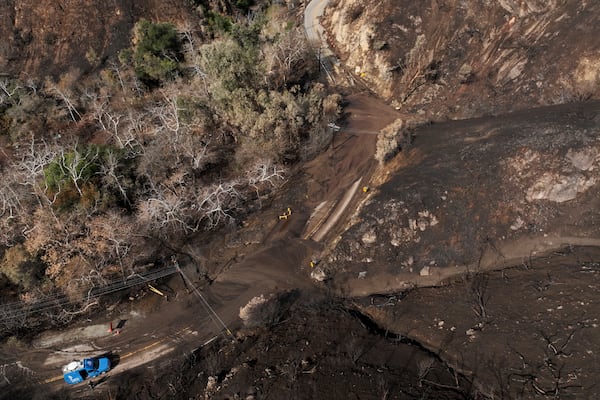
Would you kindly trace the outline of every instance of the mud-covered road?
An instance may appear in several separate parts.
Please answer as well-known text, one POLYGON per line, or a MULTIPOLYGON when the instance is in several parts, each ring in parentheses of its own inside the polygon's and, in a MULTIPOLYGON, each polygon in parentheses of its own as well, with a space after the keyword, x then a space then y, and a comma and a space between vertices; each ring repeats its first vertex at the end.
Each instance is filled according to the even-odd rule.
POLYGON ((347 94, 346 115, 328 150, 292 175, 271 208, 246 220, 240 229, 225 231, 210 243, 198 241, 182 251, 195 257, 179 259, 184 272, 200 290, 201 296, 178 277, 156 284, 164 297, 145 289, 143 298, 116 297, 105 311, 64 331, 48 331, 29 342, 10 340, 0 349, 3 398, 95 397, 100 398, 233 398, 252 392, 249 398, 595 398, 597 352, 599 251, 597 172, 600 168, 600 103, 588 102, 526 110, 507 115, 426 124, 410 132, 413 139, 392 162, 380 167, 374 160, 376 133, 401 115, 386 103, 365 93, 347 94), (109 353, 116 365, 93 391, 83 385, 65 389, 59 367, 74 358, 109 353), (276 317, 266 329, 243 327, 239 310, 258 297, 282 296, 276 317), (329 278, 322 283, 311 280, 311 260, 329 278))
MULTIPOLYGON (((368 133, 379 129, 398 115, 382 102, 364 95, 349 96, 348 117, 329 150, 296 174, 271 210, 246 222, 246 228, 228 233, 210 246, 198 243, 197 252, 204 255, 204 263, 219 259, 210 271, 212 283, 202 288, 203 297, 232 332, 242 328, 239 311, 254 297, 290 293, 291 304, 283 304, 281 316, 289 324, 304 324, 294 316, 306 313, 306 306, 293 306, 295 299, 322 298, 327 292, 345 300, 341 306, 364 316, 363 325, 376 327, 362 335, 351 330, 353 349, 334 351, 339 363, 372 340, 394 343, 399 336, 424 347, 411 355, 413 376, 414 389, 433 378, 428 387, 448 384, 447 377, 433 377, 443 363, 472 381, 466 387, 462 382, 452 390, 477 397, 504 390, 520 399, 551 391, 582 396, 593 393, 593 375, 587 372, 595 363, 595 306, 600 299, 595 292, 599 252, 592 247, 582 248, 576 245, 594 245, 596 190, 593 186, 575 202, 545 203, 543 210, 557 210, 544 215, 536 206, 534 216, 545 215, 544 225, 515 227, 513 218, 484 218, 495 198, 518 206, 529 185, 516 186, 515 177, 490 166, 509 158, 511 139, 533 151, 548 149, 555 156, 596 143, 599 109, 598 102, 544 108, 508 115, 427 125, 415 130, 413 143, 386 168, 390 175, 384 180, 372 157, 376 136, 368 133), (402 246, 389 245, 384 232, 404 221, 404 217, 390 215, 389 203, 404 201, 403 213, 430 210, 440 221, 426 226, 402 246), (309 261, 317 255, 323 258, 318 267, 329 270, 332 278, 324 283, 311 282, 309 261), (363 239, 376 220, 378 240, 371 244, 363 239), (418 268, 421 257, 444 257, 433 264, 427 259, 428 274, 418 268), (347 246, 357 242, 350 259, 342 257, 347 246), (468 236, 468 232, 493 231, 494 235, 468 236), (358 189, 355 182, 370 186, 367 194, 358 189), (437 366, 428 370, 425 365, 432 356, 437 366), (286 220, 278 218, 289 206, 291 213, 286 220), (502 182, 512 182, 510 197, 502 182), (402 261, 412 254, 412 267, 402 261), (470 196, 489 197, 484 203, 470 196), (331 216, 337 216, 334 224, 326 223, 331 216), (442 286, 429 289, 414 289, 421 286, 442 286)), ((249 348, 231 345, 220 321, 216 321, 178 276, 158 288, 169 294, 167 299, 149 292, 141 302, 120 301, 109 313, 65 332, 47 332, 34 341, 34 352, 15 341, 2 349, 5 362, 29 368, 6 379, 22 378, 24 373, 44 391, 63 388, 59 366, 75 356, 112 352, 118 365, 95 390, 94 396, 113 392, 132 371, 149 371, 151 377, 171 378, 161 367, 198 353, 206 356, 229 348, 231 368, 261 346, 254 338, 249 348), (119 335, 106 332, 109 321, 125 321, 119 335), (202 346, 217 336, 217 345, 202 346)), ((302 348, 290 347, 284 355, 260 352, 260 362, 243 375, 232 374, 221 395, 265 379, 259 366, 280 359, 282 369, 291 359, 318 352, 322 369, 331 367, 326 344, 344 346, 344 335, 334 340, 325 320, 315 332, 306 334, 311 344, 302 348), (320 338, 319 328, 328 333, 320 338)), ((275 327, 267 332, 271 341, 303 340, 275 327)), ((184 272, 198 285, 204 282, 191 263, 182 263, 184 272)), ((315 299, 308 307, 327 315, 333 311, 315 299)), ((68 390, 75 397, 91 395, 86 386, 68 390)), ((381 361, 392 375, 385 378, 394 382, 395 367, 387 361, 381 361)), ((335 322, 346 330, 353 325, 349 320, 335 322)), ((550 152, 543 173, 551 172, 550 152)), ((275 386, 283 390, 290 382, 284 379, 275 386)), ((199 361, 195 368, 215 368, 199 361)), ((357 394, 366 389, 357 382, 357 394)), ((374 379, 369 371, 361 379, 374 379)))
MULTIPOLYGON (((354 183, 364 177, 366 182, 374 164, 373 156, 375 135, 348 134, 343 131, 338 133, 330 149, 297 174, 298 181, 290 182, 281 206, 281 213, 276 209, 247 221, 248 229, 231 232, 223 237, 223 241, 212 244, 205 254, 228 247, 232 262, 209 269, 212 279, 210 285, 202 287, 201 294, 213 311, 208 310, 201 299, 177 277, 160 289, 169 295, 165 298, 153 293, 139 304, 120 301, 106 314, 64 332, 46 332, 34 341, 35 351, 29 351, 19 343, 9 344, 3 352, 5 363, 11 365, 20 362, 31 371, 31 381, 55 390, 64 386, 59 368, 74 358, 100 354, 113 353, 117 363, 101 386, 96 388, 96 393, 109 389, 115 376, 128 369, 156 363, 165 358, 179 357, 194 350, 218 335, 227 335, 225 327, 233 332, 241 327, 240 309, 256 296, 268 296, 287 291, 298 290, 309 293, 315 289, 310 277, 309 261, 322 251, 326 240, 335 235, 344 222, 347 207, 351 208, 362 195, 354 183), (121 320, 123 325, 118 334, 108 331, 111 321, 115 329, 121 320), (289 207, 292 213, 285 220, 277 217, 289 207), (322 214, 314 211, 325 204, 330 212, 322 214), (336 221, 327 222, 332 214, 336 221), (231 243, 242 243, 238 249, 231 243), (244 244, 240 237, 248 238, 244 244), (316 234, 320 240, 312 240, 316 234)), ((367 120, 369 128, 376 131, 392 120, 394 111, 379 100, 358 95, 350 98, 347 123, 348 131, 361 131, 367 120)), ((182 263, 184 273, 196 284, 201 284, 202 278, 193 266, 182 263)), ((87 386, 70 392, 85 395, 88 391, 87 386)), ((22 370, 8 374, 7 378, 22 376, 22 370)))

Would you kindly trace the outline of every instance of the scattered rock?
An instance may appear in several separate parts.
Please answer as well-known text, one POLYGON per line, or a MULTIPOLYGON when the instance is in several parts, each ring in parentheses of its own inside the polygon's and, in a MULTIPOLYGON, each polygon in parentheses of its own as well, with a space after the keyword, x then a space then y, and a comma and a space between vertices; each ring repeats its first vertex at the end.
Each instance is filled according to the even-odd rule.
POLYGON ((510 229, 514 231, 518 230, 523 227, 525 223, 521 217, 517 217, 516 221, 510 226, 510 229))
POLYGON ((217 379, 213 376, 209 376, 205 390, 206 393, 212 393, 218 390, 217 383, 217 379))
POLYGON ((376 50, 383 50, 387 48, 388 46, 388 45, 387 41, 383 40, 378 40, 373 43, 373 48, 376 50))
POLYGON ((417 229, 417 221, 413 219, 409 219, 408 223, 411 230, 416 231, 417 229))
POLYGON ((429 223, 430 226, 434 226, 438 224, 439 222, 437 218, 436 219, 435 215, 431 215, 431 217, 429 223))
POLYGON ((406 260, 401 263, 404 267, 411 267, 414 263, 414 258, 411 254, 406 260))
POLYGON ((594 177, 587 178, 579 174, 568 176, 555 173, 546 173, 528 189, 526 197, 528 201, 541 200, 547 200, 559 203, 575 199, 578 193, 583 193, 597 182, 594 177))
POLYGON ((422 276, 429 276, 430 274, 430 267, 428 266, 426 266, 422 268, 419 273, 421 277, 422 276))
POLYGON ((575 151, 572 149, 569 150, 566 157, 572 164, 576 168, 583 171, 593 170, 595 161, 598 157, 598 149, 590 147, 579 151, 575 151))
POLYGON ((460 68, 458 72, 459 82, 464 84, 472 82, 474 77, 473 70, 470 64, 464 63, 460 68))
POLYGON ((362 239, 361 239, 364 244, 370 244, 375 243, 376 239, 377 241, 377 236, 375 232, 372 230, 363 234, 362 239))

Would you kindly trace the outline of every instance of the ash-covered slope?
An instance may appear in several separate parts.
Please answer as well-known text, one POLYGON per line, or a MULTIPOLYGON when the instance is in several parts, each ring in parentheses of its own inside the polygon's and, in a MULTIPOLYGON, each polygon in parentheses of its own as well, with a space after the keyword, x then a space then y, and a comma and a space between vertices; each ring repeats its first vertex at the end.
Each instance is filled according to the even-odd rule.
POLYGON ((568 245, 600 245, 600 186, 597 178, 600 165, 600 102, 588 102, 529 110, 501 116, 434 124, 416 129, 413 144, 399 155, 389 167, 394 171, 389 180, 381 185, 356 217, 354 225, 345 233, 330 257, 346 293, 361 295, 402 290, 416 282, 420 284, 436 284, 452 274, 496 268, 520 262, 548 250, 568 245))
POLYGON ((365 2, 358 0, 332 0, 323 19, 331 42, 346 68, 360 77, 366 84, 404 110, 425 113, 436 120, 443 117, 462 118, 511 111, 537 105, 557 104, 597 96, 600 92, 600 37, 597 33, 597 21, 600 15, 599 2, 529 0, 525 1, 502 0, 488 1, 477 0, 424 2, 408 0, 387 0, 376 2, 365 2))

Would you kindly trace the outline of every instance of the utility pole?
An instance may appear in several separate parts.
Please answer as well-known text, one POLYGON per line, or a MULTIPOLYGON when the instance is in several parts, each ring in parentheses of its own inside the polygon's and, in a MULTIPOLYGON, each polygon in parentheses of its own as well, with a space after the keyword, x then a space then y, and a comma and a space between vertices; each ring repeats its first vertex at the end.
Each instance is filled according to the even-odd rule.
POLYGON ((222 328, 230 337, 234 338, 234 336, 230 330, 204 297, 200 292, 194 285, 193 283, 181 269, 179 265, 175 256, 173 256, 172 261, 177 270, 181 275, 186 285, 193 290, 194 294, 199 298, 203 307, 204 307, 212 321, 218 326, 216 327, 222 328))
POLYGON ((318 59, 319 71, 319 75, 321 72, 321 47, 319 47, 318 50, 318 59))

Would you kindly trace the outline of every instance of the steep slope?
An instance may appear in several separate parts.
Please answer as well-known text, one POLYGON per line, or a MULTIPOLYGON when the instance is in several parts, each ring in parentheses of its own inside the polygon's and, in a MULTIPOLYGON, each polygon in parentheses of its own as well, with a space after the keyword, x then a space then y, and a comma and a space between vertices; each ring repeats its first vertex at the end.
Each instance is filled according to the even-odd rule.
POLYGON ((193 18, 189 3, 181 0, 157 1, 116 0, 108 2, 93 0, 76 1, 72 0, 8 0, 0 3, 0 35, 3 39, 0 45, 0 70, 13 76, 19 76, 23 79, 32 78, 38 81, 48 75, 56 76, 71 69, 78 69, 82 72, 88 71, 130 44, 131 30, 136 21, 142 18, 165 21, 187 21, 193 18))
POLYGON ((532 105, 556 104, 600 95, 600 38, 597 34, 597 20, 600 13, 600 3, 587 1, 515 1, 507 0, 485 1, 478 0, 417 2, 408 0, 386 0, 367 5, 357 0, 337 0, 331 2, 325 16, 330 41, 337 49, 345 65, 378 93, 406 110, 418 111, 436 118, 449 116, 461 118, 510 111, 532 105))

